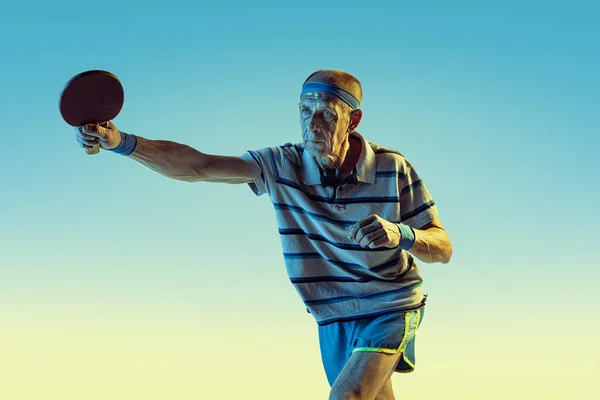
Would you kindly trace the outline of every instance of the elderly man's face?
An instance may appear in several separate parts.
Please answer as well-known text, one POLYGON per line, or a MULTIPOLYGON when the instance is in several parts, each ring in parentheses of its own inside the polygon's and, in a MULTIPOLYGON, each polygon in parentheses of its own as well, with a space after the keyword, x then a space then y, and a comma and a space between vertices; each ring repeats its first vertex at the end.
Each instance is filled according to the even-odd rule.
POLYGON ((305 150, 315 157, 332 156, 336 156, 340 153, 342 146, 348 135, 348 129, 350 117, 349 113, 339 99, 320 92, 308 92, 302 95, 299 106, 301 127, 305 150))

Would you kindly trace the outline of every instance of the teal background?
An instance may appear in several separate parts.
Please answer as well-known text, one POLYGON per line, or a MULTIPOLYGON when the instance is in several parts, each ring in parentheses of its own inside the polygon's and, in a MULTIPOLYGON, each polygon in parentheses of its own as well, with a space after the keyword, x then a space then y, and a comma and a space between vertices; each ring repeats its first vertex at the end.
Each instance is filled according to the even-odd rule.
POLYGON ((600 7, 593 1, 314 2, 91 2, 9 3, 0 7, 0 112, 2 116, 0 162, 0 369, 6 380, 0 387, 0 396, 7 399, 152 398, 200 398, 208 392, 216 398, 326 398, 328 389, 318 353, 316 327, 286 277, 272 206, 267 196, 256 198, 247 185, 185 183, 167 179, 125 158, 108 152, 90 157, 76 144, 74 129, 64 124, 58 112, 58 96, 67 79, 86 69, 105 69, 117 74, 125 88, 125 106, 114 123, 122 130, 148 138, 178 141, 210 154, 241 155, 245 150, 301 141, 297 103, 302 81, 317 68, 347 70, 362 82, 364 119, 357 130, 371 142, 398 149, 413 163, 435 199, 455 250, 451 264, 420 264, 429 296, 427 318, 418 336, 416 373, 393 377, 397 397, 481 399, 593 398, 598 395, 600 310, 598 246, 600 59, 600 7))

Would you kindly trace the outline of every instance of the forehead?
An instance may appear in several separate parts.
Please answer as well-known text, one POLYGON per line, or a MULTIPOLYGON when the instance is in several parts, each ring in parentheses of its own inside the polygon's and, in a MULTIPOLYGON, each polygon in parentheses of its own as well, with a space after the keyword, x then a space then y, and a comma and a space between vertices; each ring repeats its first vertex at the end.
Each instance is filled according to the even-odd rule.
POLYGON ((312 104, 325 106, 325 105, 334 107, 339 105, 340 100, 336 97, 330 94, 322 92, 314 91, 310 91, 312 92, 307 92, 303 94, 300 98, 301 104, 312 104))

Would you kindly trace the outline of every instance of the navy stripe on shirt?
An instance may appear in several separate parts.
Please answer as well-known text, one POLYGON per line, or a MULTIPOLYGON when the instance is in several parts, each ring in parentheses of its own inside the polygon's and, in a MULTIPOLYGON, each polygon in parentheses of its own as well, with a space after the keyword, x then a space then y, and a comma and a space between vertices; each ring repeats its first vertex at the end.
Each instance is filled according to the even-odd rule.
POLYGON ((407 186, 402 189, 401 188, 400 194, 401 196, 406 194, 423 185, 422 181, 419 179, 407 186))
MULTIPOLYGON (((326 258, 318 253, 288 253, 284 252, 283 255, 284 259, 322 259, 333 265, 349 269, 364 270, 369 270, 375 272, 379 272, 390 267, 390 266, 395 265, 400 261, 400 257, 398 257, 374 267, 364 266, 356 263, 352 263, 326 258)), ((410 254, 408 257, 408 262, 406 270, 402 274, 406 273, 412 268, 414 260, 410 254)))
MULTIPOLYGON (((296 182, 283 178, 280 176, 275 156, 271 150, 270 155, 271 161, 276 183, 284 185, 298 190, 305 194, 309 198, 314 201, 323 202, 330 204, 350 204, 373 203, 397 203, 401 200, 396 196, 363 197, 343 198, 338 198, 334 201, 329 197, 319 196, 305 192, 296 182)), ((407 186, 407 191, 410 191, 407 186)))
POLYGON ((376 171, 376 177, 396 177, 399 179, 407 180, 407 175, 401 172, 393 170, 389 171, 376 171))
POLYGON ((397 289, 381 292, 376 293, 363 296, 339 296, 322 299, 314 300, 304 300, 305 305, 309 306, 313 306, 327 304, 337 303, 352 300, 357 300, 372 299, 385 296, 399 293, 409 291, 422 285, 422 282, 417 282, 417 283, 404 287, 397 289))
POLYGON ((275 210, 284 210, 306 215, 310 217, 315 220, 324 221, 334 224, 344 226, 350 226, 356 223, 358 221, 350 221, 338 220, 334 219, 318 214, 310 212, 301 207, 287 204, 283 203, 273 203, 275 210))
POLYGON ((397 203, 401 200, 396 196, 384 197, 365 197, 343 198, 336 198, 334 202, 332 197, 326 197, 314 195, 306 192, 297 184, 295 182, 276 176, 276 183, 284 185, 298 190, 304 194, 310 199, 314 201, 320 202, 324 202, 330 204, 347 204, 370 203, 397 203))
POLYGON ((357 244, 353 244, 339 243, 332 241, 321 235, 316 234, 307 232, 301 229, 287 229, 279 228, 279 233, 282 235, 303 235, 312 240, 320 241, 325 242, 334 246, 338 248, 349 250, 364 251, 371 251, 375 252, 380 251, 393 251, 398 249, 392 248, 387 248, 383 247, 379 248, 364 248, 357 244))
MULTIPOLYGON (((377 277, 371 276, 359 278, 354 278, 347 276, 327 276, 305 277, 290 277, 290 281, 294 284, 299 284, 323 282, 363 282, 378 281, 390 283, 396 283, 401 282, 412 267, 412 257, 408 268, 402 273, 391 279, 387 279, 382 277, 377 277)), ((391 261, 370 269, 366 268, 374 272, 378 272, 391 266, 397 265, 400 258, 396 258, 391 261)))
POLYGON ((327 258, 323 257, 320 253, 306 253, 308 252, 300 253, 287 253, 283 252, 284 259, 322 259, 328 262, 333 265, 345 268, 352 269, 363 269, 365 270, 370 268, 363 266, 359 264, 340 261, 327 258))
POLYGON ((418 207, 414 210, 410 212, 401 215, 401 222, 405 221, 432 207, 435 205, 435 202, 432 200, 427 203, 423 204, 423 205, 418 207))

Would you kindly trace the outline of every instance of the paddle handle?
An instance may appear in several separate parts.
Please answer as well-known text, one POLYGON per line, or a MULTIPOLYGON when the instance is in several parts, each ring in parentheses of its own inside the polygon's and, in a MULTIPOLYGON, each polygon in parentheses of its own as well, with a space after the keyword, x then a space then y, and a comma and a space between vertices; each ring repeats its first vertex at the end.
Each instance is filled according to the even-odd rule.
POLYGON ((88 149, 86 149, 86 153, 89 155, 94 155, 99 153, 100 151, 100 147, 98 143, 96 143, 92 148, 88 149))

